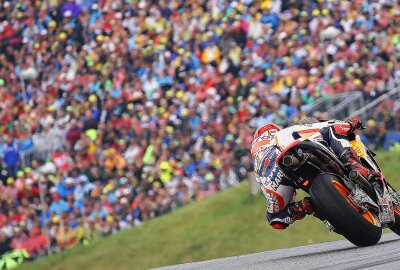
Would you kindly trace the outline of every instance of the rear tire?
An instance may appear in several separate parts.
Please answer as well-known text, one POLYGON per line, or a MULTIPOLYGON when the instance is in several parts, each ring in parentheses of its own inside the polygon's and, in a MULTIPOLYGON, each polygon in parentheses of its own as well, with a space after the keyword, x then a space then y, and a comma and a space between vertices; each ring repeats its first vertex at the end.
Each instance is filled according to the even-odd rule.
POLYGON ((380 240, 382 233, 382 228, 376 225, 376 220, 373 215, 369 214, 370 222, 354 208, 338 189, 337 186, 341 185, 336 176, 328 174, 321 174, 315 178, 309 190, 312 203, 318 214, 330 222, 336 230, 356 246, 368 246, 376 244, 380 240))

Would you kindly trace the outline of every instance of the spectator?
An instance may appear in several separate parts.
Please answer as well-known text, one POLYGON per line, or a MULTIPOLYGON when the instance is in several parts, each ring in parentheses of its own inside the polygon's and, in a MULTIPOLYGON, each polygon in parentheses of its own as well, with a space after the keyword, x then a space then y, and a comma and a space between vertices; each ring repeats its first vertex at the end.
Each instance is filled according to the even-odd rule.
POLYGON ((19 157, 18 147, 16 143, 10 135, 6 139, 6 145, 4 151, 4 160, 7 166, 9 176, 16 178, 17 176, 17 172, 19 163, 20 155, 19 157))
POLYGON ((1 232, 0 235, 0 254, 2 255, 12 250, 11 245, 11 238, 6 235, 5 233, 1 232))
MULTIPOLYGON (((19 1, 13 0, 0 3, 0 131, 4 136, 0 142, 0 176, 3 183, 0 187, 0 229, 15 246, 22 244, 34 258, 45 253, 41 228, 48 227, 50 249, 56 251, 131 227, 168 212, 192 200, 201 199, 242 181, 251 165, 247 155, 255 128, 269 121, 284 125, 298 122, 319 97, 328 100, 337 93, 361 91, 368 102, 396 86, 400 74, 398 70, 400 12, 398 3, 355 1, 182 1, 61 1, 19 1)), ((385 145, 399 140, 399 106, 392 99, 376 110, 365 135, 377 147, 385 137, 385 145)), ((322 111, 317 118, 327 118, 322 111)))
POLYGON ((366 142, 370 148, 374 150, 378 147, 383 144, 384 138, 383 134, 381 134, 381 130, 378 126, 376 121, 372 119, 371 119, 367 121, 366 126, 366 130, 363 131, 363 135, 367 140, 366 142))
POLYGON ((55 213, 57 216, 61 216, 63 213, 64 212, 68 212, 68 206, 65 200, 63 200, 58 192, 55 192, 53 195, 53 201, 50 206, 49 210, 51 213, 55 213))

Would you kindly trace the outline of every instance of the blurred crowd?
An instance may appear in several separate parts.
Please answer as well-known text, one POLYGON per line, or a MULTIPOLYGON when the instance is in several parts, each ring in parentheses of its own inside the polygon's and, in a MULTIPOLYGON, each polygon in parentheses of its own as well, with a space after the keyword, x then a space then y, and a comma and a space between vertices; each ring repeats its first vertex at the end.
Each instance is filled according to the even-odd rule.
MULTIPOLYGON (((13 0, 0 3, 0 152, 2 157, 0 165, 0 230, 1 252, 11 249, 25 248, 33 258, 51 251, 59 250, 128 228, 194 200, 203 198, 244 180, 251 167, 248 151, 255 128, 266 122, 273 122, 285 126, 304 117, 304 112, 320 97, 329 99, 337 93, 361 90, 367 102, 394 88, 399 77, 400 35, 400 9, 397 1, 350 1, 328 0, 309 1, 293 0, 238 0, 162 0, 158 1, 116 0, 13 0)), ((376 125, 386 125, 388 118, 393 119, 393 125, 380 127, 400 129, 400 112, 397 105, 382 110, 383 116, 376 125)))
POLYGON ((400 98, 397 94, 397 99, 387 99, 374 108, 370 116, 364 124, 364 126, 367 128, 360 133, 362 141, 367 145, 373 150, 382 149, 382 148, 392 150, 396 149, 400 150, 400 148, 393 148, 394 144, 400 146, 400 98))

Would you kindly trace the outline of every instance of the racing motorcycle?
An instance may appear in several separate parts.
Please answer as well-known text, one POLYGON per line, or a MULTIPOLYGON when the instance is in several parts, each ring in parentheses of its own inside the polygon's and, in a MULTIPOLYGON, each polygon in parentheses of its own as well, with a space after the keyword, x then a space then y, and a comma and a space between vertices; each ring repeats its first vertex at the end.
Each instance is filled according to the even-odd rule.
MULTIPOLYGON (((376 244, 380 240, 383 228, 389 228, 400 236, 400 195, 384 178, 378 179, 374 178, 366 179, 357 172, 352 170, 337 157, 330 147, 320 140, 318 135, 309 137, 298 135, 296 141, 284 142, 279 142, 282 152, 276 161, 283 172, 294 182, 296 186, 309 194, 317 216, 333 231, 342 235, 356 246, 368 246, 376 244)), ((375 153, 367 148, 361 141, 358 135, 348 138, 364 166, 376 171, 382 171, 374 158, 375 153)))

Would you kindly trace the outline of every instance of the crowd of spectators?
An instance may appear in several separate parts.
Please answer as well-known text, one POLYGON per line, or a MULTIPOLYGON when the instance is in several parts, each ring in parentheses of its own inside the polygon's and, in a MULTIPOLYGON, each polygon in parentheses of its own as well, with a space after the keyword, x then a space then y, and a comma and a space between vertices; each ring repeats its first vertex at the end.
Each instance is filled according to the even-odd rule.
POLYGON ((374 150, 381 148, 392 150, 395 148, 391 147, 400 143, 400 97, 398 100, 389 98, 377 106, 373 108, 373 111, 368 119, 365 124, 366 129, 362 131, 361 137, 362 141, 370 148, 374 150))
MULTIPOLYGON (((284 126, 299 120, 316 99, 350 91, 361 91, 368 101, 395 87, 399 77, 400 35, 400 9, 397 1, 381 1, 371 4, 366 1, 238 0, 161 0, 157 1, 117 0, 5 0, 0 3, 0 150, 2 157, 0 167, 0 238, 2 250, 25 248, 33 258, 47 253, 48 243, 52 252, 127 228, 169 211, 187 202, 205 197, 244 179, 251 166, 248 151, 255 127, 267 122, 274 122, 284 126)), ((386 110, 384 116, 393 120, 393 127, 399 128, 400 111, 386 110)))

